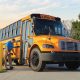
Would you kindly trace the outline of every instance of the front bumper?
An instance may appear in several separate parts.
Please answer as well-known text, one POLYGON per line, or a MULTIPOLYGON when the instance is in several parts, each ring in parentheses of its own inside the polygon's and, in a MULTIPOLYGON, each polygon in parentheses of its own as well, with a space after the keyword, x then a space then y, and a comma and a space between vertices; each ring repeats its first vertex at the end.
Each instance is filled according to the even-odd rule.
POLYGON ((58 52, 54 52, 52 53, 42 53, 41 56, 43 61, 58 62, 63 62, 76 61, 80 61, 80 53, 75 53, 77 52, 73 53, 69 52, 71 53, 68 52, 62 52, 56 53, 58 52))

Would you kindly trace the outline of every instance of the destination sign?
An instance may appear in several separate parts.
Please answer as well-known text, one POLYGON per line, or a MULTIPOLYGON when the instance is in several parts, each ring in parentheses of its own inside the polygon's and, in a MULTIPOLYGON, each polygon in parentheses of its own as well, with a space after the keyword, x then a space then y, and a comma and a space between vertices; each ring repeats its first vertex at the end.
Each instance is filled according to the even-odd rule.
POLYGON ((48 15, 40 14, 32 14, 31 17, 39 18, 43 19, 54 20, 55 20, 56 17, 48 15))
POLYGON ((40 17, 41 19, 45 19, 54 20, 55 18, 55 17, 47 15, 45 15, 41 14, 40 17))

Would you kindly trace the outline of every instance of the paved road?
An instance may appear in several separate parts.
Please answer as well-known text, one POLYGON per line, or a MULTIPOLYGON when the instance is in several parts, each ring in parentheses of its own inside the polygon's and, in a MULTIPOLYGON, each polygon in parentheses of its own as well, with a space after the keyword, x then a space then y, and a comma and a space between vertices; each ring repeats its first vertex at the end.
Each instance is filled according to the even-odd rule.
POLYGON ((76 71, 69 71, 65 68, 59 68, 56 64, 55 66, 51 65, 50 66, 46 66, 48 67, 42 72, 35 72, 31 70, 28 66, 13 66, 15 67, 14 70, 10 70, 4 73, 0 73, 0 80, 80 80, 80 69, 79 69, 76 71))

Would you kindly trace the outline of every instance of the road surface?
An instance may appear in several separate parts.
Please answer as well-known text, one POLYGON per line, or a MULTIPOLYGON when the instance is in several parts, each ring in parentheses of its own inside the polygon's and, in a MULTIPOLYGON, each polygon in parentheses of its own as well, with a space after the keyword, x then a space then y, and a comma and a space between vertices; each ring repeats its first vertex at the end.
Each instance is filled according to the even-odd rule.
POLYGON ((64 67, 60 68, 56 65, 55 66, 51 65, 49 66, 48 64, 46 68, 43 72, 35 72, 31 70, 28 66, 13 66, 15 67, 14 70, 8 70, 8 71, 4 73, 0 73, 0 80, 80 80, 80 69, 79 69, 75 71, 69 71, 65 68, 64 67))

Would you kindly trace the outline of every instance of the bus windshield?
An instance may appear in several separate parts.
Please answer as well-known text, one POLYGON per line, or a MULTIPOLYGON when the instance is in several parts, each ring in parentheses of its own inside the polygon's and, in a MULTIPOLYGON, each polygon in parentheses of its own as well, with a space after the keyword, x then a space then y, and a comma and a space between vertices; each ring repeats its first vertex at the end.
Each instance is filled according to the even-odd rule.
POLYGON ((62 36, 62 25, 60 21, 56 21, 44 19, 40 19, 36 18, 35 20, 34 18, 34 24, 35 28, 34 26, 34 31, 36 35, 50 35, 48 34, 53 35, 58 35, 62 36))

